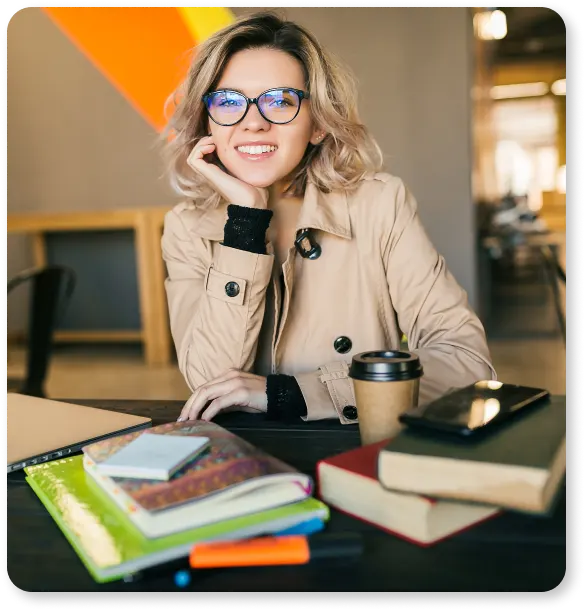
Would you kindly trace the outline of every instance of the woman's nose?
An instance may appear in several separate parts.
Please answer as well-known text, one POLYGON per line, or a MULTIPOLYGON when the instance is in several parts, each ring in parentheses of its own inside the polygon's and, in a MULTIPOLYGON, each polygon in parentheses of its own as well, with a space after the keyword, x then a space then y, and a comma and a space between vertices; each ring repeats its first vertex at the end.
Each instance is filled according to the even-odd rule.
POLYGON ((256 104, 251 104, 249 110, 244 118, 241 123, 242 128, 253 131, 266 130, 270 128, 270 123, 263 117, 258 108, 256 104))

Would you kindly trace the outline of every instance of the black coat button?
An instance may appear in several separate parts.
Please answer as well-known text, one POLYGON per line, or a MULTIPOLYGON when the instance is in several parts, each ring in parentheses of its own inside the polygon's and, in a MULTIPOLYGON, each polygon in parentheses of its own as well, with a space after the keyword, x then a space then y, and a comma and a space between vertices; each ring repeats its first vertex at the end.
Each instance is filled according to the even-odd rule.
POLYGON ((343 336, 339 336, 341 337, 336 338, 334 342, 334 347, 337 352, 344 354, 350 351, 352 347, 352 342, 349 337, 343 336))
POLYGON ((342 412, 344 417, 349 420, 356 420, 358 415, 356 407, 351 405, 348 405, 343 408, 342 412))
POLYGON ((235 297, 239 294, 240 290, 239 284, 233 281, 229 281, 225 286, 225 290, 226 294, 230 297, 235 297))

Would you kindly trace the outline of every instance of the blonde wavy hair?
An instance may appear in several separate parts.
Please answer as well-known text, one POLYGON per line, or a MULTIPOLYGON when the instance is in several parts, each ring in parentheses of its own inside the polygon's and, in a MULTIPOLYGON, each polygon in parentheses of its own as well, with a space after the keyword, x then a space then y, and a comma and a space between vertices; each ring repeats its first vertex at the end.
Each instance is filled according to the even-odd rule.
POLYGON ((281 18, 273 12, 260 12, 240 19, 215 34, 194 49, 194 56, 186 78, 167 100, 165 108, 166 125, 161 134, 166 169, 175 192, 189 199, 198 200, 197 205, 213 207, 221 201, 220 195, 197 173, 187 165, 187 158, 199 140, 208 134, 208 117, 201 97, 216 86, 227 63, 235 53, 248 49, 268 48, 286 52, 299 61, 303 68, 313 121, 328 134, 319 145, 309 144, 301 162, 292 173, 286 194, 302 197, 309 181, 325 192, 354 188, 367 172, 376 171, 382 168, 383 156, 378 145, 358 116, 357 105, 357 86, 352 74, 332 54, 325 50, 307 30, 295 23, 281 18))

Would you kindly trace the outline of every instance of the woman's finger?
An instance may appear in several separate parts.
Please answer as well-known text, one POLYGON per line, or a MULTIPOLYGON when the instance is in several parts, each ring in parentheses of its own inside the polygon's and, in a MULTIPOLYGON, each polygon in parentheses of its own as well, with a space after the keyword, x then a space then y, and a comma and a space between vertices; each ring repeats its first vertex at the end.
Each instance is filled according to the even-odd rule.
POLYGON ((189 155, 187 159, 188 163, 190 163, 194 160, 201 157, 201 152, 203 148, 210 153, 213 149, 210 149, 210 147, 216 148, 214 147, 216 146, 212 136, 207 136, 200 139, 195 146, 189 155))
POLYGON ((209 145, 209 144, 213 144, 215 145, 213 138, 213 136, 205 136, 200 139, 195 146, 195 149, 200 146, 209 145))
POLYGON ((239 205, 250 207, 254 207, 265 208, 268 200, 268 193, 267 189, 258 189, 246 184, 225 171, 215 163, 209 163, 203 159, 203 155, 199 151, 208 154, 215 150, 215 144, 212 149, 207 150, 206 146, 204 147, 197 147, 188 158, 188 162, 192 169, 199 173, 207 182, 211 184, 224 199, 228 201, 237 201, 239 205))
POLYGON ((198 419, 201 412, 206 406, 208 401, 216 399, 238 389, 243 385, 239 378, 234 378, 208 386, 200 391, 190 407, 187 414, 187 420, 193 420, 198 419))
MULTIPOLYGON (((217 190, 225 197, 235 188, 241 187, 240 181, 232 177, 215 164, 206 162, 203 158, 193 158, 190 163, 192 168, 198 172, 209 182, 214 185, 217 190)), ((206 154, 213 151, 208 151, 206 154)))
POLYGON ((196 397, 197 393, 197 391, 195 391, 189 398, 185 403, 177 420, 177 422, 181 422, 187 420, 187 416, 192 405, 196 397))
POLYGON ((211 144, 201 145, 196 148, 195 151, 195 157, 202 158, 203 155, 208 154, 213 151, 216 147, 214 143, 211 144))
POLYGON ((254 187, 236 178, 215 163, 206 161, 204 157, 216 151, 217 147, 211 135, 200 139, 187 158, 187 162, 190 167, 206 179, 225 200, 237 202, 243 206, 259 208, 266 208, 268 199, 268 189, 254 187))
POLYGON ((248 397, 248 392, 246 388, 239 388, 227 394, 217 398, 212 401, 202 414, 201 419, 207 421, 211 420, 220 412, 227 409, 246 402, 248 397))
POLYGON ((177 420, 178 422, 187 420, 190 409, 197 401, 199 394, 211 386, 237 377, 243 373, 236 369, 229 369, 223 375, 200 386, 194 391, 183 407, 180 415, 177 420))
POLYGON ((189 415, 193 406, 197 404, 198 400, 200 399, 201 393, 205 391, 208 385, 207 384, 197 388, 185 404, 177 421, 179 422, 184 421, 190 419, 189 415))
POLYGON ((188 158, 188 162, 190 166, 198 171, 201 164, 199 162, 203 161, 206 165, 210 165, 202 159, 204 156, 212 153, 216 149, 215 144, 208 144, 206 145, 200 145, 195 148, 188 158))

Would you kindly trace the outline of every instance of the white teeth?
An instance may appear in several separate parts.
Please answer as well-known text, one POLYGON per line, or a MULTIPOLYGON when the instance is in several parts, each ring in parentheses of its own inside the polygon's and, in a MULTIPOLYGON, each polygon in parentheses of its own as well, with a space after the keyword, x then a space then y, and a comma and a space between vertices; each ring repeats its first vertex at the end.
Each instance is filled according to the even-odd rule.
POLYGON ((276 146, 268 145, 259 145, 257 146, 243 146, 237 147, 237 151, 247 154, 258 155, 264 153, 272 152, 278 149, 276 146))

